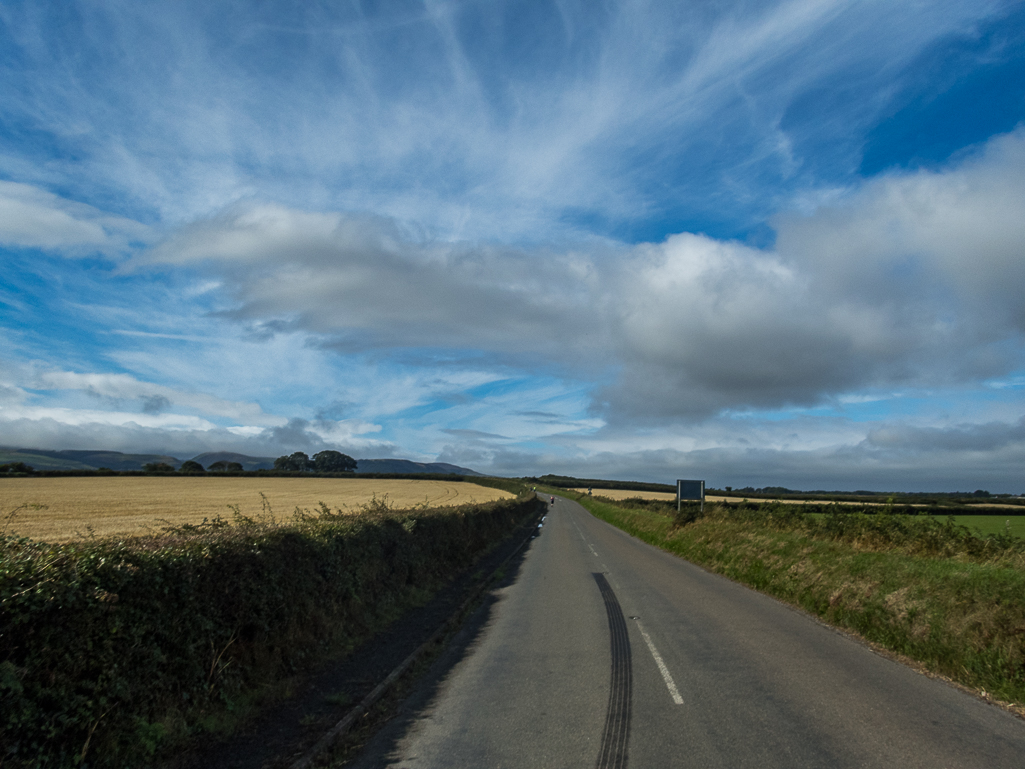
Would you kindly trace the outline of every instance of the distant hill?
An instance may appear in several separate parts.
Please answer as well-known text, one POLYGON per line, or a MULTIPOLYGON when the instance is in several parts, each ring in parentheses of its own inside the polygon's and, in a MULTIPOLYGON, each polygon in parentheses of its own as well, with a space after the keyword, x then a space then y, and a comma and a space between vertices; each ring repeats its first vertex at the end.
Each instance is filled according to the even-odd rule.
POLYGON ((357 464, 357 473, 402 474, 453 474, 475 476, 482 476, 482 474, 472 470, 446 463, 420 463, 402 459, 358 459, 357 464))
POLYGON ((164 462, 178 468, 182 461, 167 455, 145 454, 128 454, 112 451, 86 450, 67 450, 57 451, 17 448, 19 449, 0 449, 0 463, 15 462, 23 462, 37 470, 92 470, 103 468, 119 471, 142 470, 144 465, 151 462, 164 462))
MULTIPOLYGON (((36 470, 91 470, 106 468, 117 471, 142 470, 144 465, 151 462, 164 462, 178 469, 183 460, 167 455, 145 454, 128 454, 112 451, 66 450, 58 451, 0 447, 0 464, 23 462, 36 470)), ((423 463, 391 458, 387 459, 357 459, 357 473, 390 474, 453 474, 473 476, 482 476, 479 472, 447 463, 423 463)), ((256 457, 230 452, 206 452, 191 458, 206 468, 217 461, 238 462, 245 471, 268 470, 273 469, 275 457, 256 457)))
MULTIPOLYGON (((475 471, 446 463, 420 463, 402 459, 358 459, 356 473, 395 474, 440 474, 481 475, 475 471)), ((191 458, 206 468, 217 461, 238 462, 246 471, 265 470, 273 469, 275 457, 255 457, 229 452, 208 452, 191 458)))
POLYGON ((36 450, 26 449, 12 449, 0 448, 0 464, 23 462, 36 470, 92 470, 97 468, 84 463, 65 458, 56 458, 44 454, 36 450))
POLYGON ((245 471, 268 470, 273 469, 275 457, 256 457, 230 452, 206 452, 191 458, 206 468, 218 461, 235 462, 240 463, 245 471))

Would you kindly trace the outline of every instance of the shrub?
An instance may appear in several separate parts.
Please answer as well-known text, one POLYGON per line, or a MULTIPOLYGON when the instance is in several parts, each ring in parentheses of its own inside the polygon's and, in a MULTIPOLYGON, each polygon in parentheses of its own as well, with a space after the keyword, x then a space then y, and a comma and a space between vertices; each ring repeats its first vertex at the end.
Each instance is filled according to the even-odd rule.
POLYGON ((34 468, 22 462, 15 462, 13 463, 0 464, 0 474, 35 474, 36 472, 34 468))

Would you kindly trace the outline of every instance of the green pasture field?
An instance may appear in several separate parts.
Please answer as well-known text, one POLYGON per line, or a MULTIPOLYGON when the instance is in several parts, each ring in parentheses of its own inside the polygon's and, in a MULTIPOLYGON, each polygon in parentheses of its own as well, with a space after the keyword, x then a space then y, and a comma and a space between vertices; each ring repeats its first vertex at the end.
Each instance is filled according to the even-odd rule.
MULTIPOLYGON (((1025 539, 1025 515, 953 515, 952 517, 957 524, 964 526, 983 537, 993 534, 1002 534, 1007 533, 1015 537, 1025 539)), ((827 513, 810 513, 811 517, 825 517, 827 513)), ((948 516, 939 516, 945 521, 948 516)))
POLYGON ((983 535, 1008 533, 1016 537, 1025 538, 1025 515, 981 515, 977 516, 969 515, 953 515, 954 520, 959 524, 967 527, 972 530, 977 530, 983 535))

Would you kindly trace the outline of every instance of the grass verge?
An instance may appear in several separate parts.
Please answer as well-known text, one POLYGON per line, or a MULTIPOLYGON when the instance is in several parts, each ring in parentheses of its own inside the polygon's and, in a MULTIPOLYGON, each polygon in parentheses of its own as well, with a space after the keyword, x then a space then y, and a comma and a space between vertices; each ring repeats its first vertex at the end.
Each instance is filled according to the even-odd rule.
POLYGON ((709 505, 703 518, 686 509, 679 517, 673 504, 605 501, 581 495, 578 499, 592 514, 647 542, 805 610, 835 626, 852 631, 869 641, 918 663, 924 668, 1010 705, 1020 714, 1025 714, 1025 541, 999 534, 982 539, 954 521, 913 516, 836 513, 814 516, 784 504, 709 505))

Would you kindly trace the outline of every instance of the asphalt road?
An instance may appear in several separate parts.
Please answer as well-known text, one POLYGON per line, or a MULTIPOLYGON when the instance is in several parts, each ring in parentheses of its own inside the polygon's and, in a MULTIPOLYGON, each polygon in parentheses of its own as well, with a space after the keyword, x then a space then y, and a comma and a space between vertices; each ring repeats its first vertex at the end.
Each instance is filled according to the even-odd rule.
POLYGON ((858 643, 777 602, 650 547, 597 520, 573 502, 559 498, 517 572, 498 589, 448 655, 442 658, 396 719, 370 742, 356 767, 453 768, 626 767, 832 767, 1025 768, 1025 722, 992 705, 878 655, 858 643))

